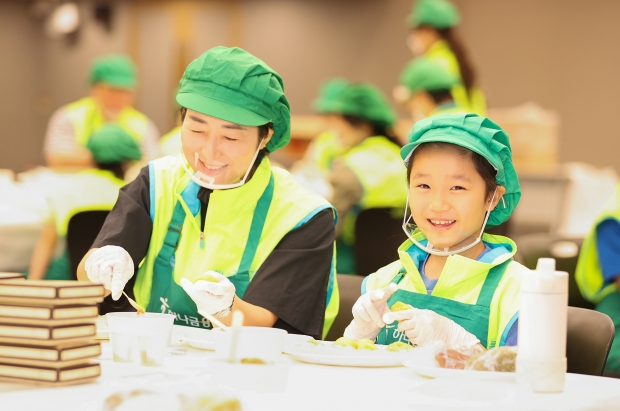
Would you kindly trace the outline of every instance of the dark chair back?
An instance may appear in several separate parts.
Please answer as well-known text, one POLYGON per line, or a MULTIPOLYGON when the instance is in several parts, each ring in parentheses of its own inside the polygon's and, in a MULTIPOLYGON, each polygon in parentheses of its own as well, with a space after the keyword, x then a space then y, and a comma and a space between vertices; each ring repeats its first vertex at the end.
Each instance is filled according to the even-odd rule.
POLYGON ((615 329, 613 321, 606 315, 597 311, 574 307, 568 307, 567 326, 567 347, 566 351, 567 361, 567 372, 574 373, 599 376, 602 375, 609 352, 614 339, 615 329))
MULTIPOLYGON (((78 213, 71 217, 68 227, 67 238, 67 246, 71 267, 71 272, 74 278, 77 279, 77 268, 85 254, 89 251, 104 223, 109 211, 98 210, 94 211, 87 211, 78 213)), ((121 297, 118 301, 114 301, 109 294, 99 305, 99 314, 104 316, 107 312, 128 311, 134 311, 125 297, 121 297)), ((135 275, 126 285, 125 290, 130 297, 134 298, 133 287, 135 280, 135 275)))
POLYGON ((380 268, 398 260, 398 256, 397 249, 407 238, 402 229, 403 209, 379 208, 365 209, 357 216, 355 227, 355 236, 354 251, 356 267, 356 274, 363 276, 376 272, 380 268))
POLYGON ((88 252, 102 227, 109 211, 97 210, 89 211, 80 212, 72 216, 69 221, 67 235, 67 247, 70 261, 71 271, 73 279, 77 279, 76 275, 78 266, 85 254, 88 252))
POLYGON ((365 278, 357 275, 343 274, 338 274, 337 279, 340 297, 340 302, 339 311, 335 320, 326 337, 326 340, 330 341, 334 341, 343 335, 345 328, 349 325, 353 318, 352 313, 352 308, 354 304, 361 295, 361 286, 363 279, 365 278))
POLYGON ((556 259, 556 269, 559 271, 566 271, 569 275, 569 306, 593 309, 594 305, 583 297, 579 289, 575 279, 575 272, 579 255, 579 251, 583 240, 544 233, 537 233, 520 236, 516 239, 517 249, 517 255, 516 259, 528 268, 535 269, 539 258, 543 257, 545 258, 550 257, 556 259))

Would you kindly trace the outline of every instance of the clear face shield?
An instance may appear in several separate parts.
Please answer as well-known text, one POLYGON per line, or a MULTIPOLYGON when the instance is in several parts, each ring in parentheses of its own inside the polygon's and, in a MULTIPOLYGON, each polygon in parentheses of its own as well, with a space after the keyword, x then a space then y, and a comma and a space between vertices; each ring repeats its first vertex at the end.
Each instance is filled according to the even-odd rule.
MULTIPOLYGON (((245 184, 252 168, 259 154, 264 137, 259 142, 259 144, 249 165, 247 170, 241 180, 235 183, 225 184, 218 182, 218 176, 208 176, 200 171, 192 171, 189 167, 189 162, 182 150, 181 152, 184 161, 182 163, 185 170, 189 177, 197 184, 202 187, 214 190, 233 189, 241 186, 245 184)), ((195 151, 194 158, 193 168, 198 170, 199 153, 195 151)))
MULTIPOLYGON (((447 256, 461 253, 470 249, 480 242, 491 211, 497 191, 495 189, 490 204, 481 227, 479 231, 469 232, 464 231, 456 233, 451 232, 464 240, 451 246, 442 248, 437 247, 428 240, 426 246, 415 237, 421 238, 418 235, 418 227, 411 214, 407 215, 409 213, 408 198, 407 199, 402 228, 409 239, 418 247, 428 253, 439 256, 447 256)), ((446 230, 454 230, 454 228, 449 228, 449 222, 443 222, 436 225, 440 226, 445 223, 446 230)))

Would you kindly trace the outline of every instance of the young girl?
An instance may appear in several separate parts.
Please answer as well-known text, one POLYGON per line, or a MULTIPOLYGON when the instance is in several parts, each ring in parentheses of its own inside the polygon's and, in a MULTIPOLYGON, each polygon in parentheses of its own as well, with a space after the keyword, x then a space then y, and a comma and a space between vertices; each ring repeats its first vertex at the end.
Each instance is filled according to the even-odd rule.
POLYGON ((419 121, 410 134, 409 143, 400 151, 408 170, 409 193, 404 226, 408 239, 398 250, 400 259, 366 278, 362 286, 362 295, 353 307, 353 320, 345 331, 345 336, 356 339, 373 338, 384 344, 400 340, 422 346, 438 340, 455 347, 470 347, 480 344, 486 349, 506 345, 516 345, 521 265, 511 260, 516 251, 515 243, 508 238, 483 234, 484 229, 503 223, 516 207, 520 197, 520 187, 512 162, 509 138, 503 130, 489 119, 472 114, 443 114, 419 121), (397 301, 412 305, 412 309, 395 312, 389 310, 397 301))

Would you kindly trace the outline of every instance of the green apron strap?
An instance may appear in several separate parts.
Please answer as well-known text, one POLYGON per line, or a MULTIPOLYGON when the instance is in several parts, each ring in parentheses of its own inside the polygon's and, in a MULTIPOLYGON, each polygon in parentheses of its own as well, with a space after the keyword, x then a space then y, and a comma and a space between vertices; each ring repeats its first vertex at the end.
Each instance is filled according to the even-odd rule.
POLYGON ((182 206, 181 202, 177 200, 171 220, 168 226, 168 231, 166 234, 161 250, 157 256, 156 260, 160 260, 163 264, 170 264, 173 268, 174 262, 173 258, 179 241, 181 231, 186 215, 185 211, 182 206))
POLYGON ((510 259, 490 269, 488 273, 477 300, 476 305, 487 307, 490 307, 494 294, 506 270, 512 259, 510 259))
POLYGON ((401 281, 404 276, 405 272, 406 272, 404 267, 401 267, 401 268, 397 274, 390 282, 391 283, 397 284, 401 281))
POLYGON ((245 249, 238 269, 238 273, 249 273, 252 263, 255 257, 266 219, 273 196, 274 188, 274 176, 272 172, 268 185, 259 199, 254 213, 245 249))

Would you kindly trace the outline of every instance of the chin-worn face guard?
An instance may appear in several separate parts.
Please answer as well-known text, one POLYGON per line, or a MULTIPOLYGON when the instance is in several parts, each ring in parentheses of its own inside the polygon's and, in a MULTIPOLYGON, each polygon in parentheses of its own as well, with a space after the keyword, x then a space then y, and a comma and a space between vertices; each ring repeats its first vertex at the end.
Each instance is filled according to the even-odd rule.
MULTIPOLYGON (((199 171, 192 171, 189 167, 189 161, 181 150, 181 155, 184 161, 182 163, 184 168, 190 179, 200 186, 208 189, 217 190, 230 189, 239 187, 245 184, 252 168, 257 158, 261 148, 261 145, 264 139, 263 137, 259 142, 258 147, 248 168, 242 179, 238 183, 224 184, 215 184, 215 177, 210 177, 199 171)), ((199 153, 195 151, 194 160, 194 168, 197 168, 199 159, 199 153)))
POLYGON ((476 233, 467 233, 468 235, 464 241, 453 246, 442 249, 439 249, 434 246, 428 241, 426 245, 424 245, 414 238, 414 232, 419 228, 415 222, 414 222, 411 214, 407 217, 408 209, 408 196, 407 199, 402 228, 409 239, 418 247, 428 253, 439 256, 447 256, 461 253, 470 249, 480 242, 487 222, 491 212, 491 209, 497 190, 495 190, 492 197, 489 207, 487 211, 480 231, 475 239, 471 240, 469 239, 476 233))

